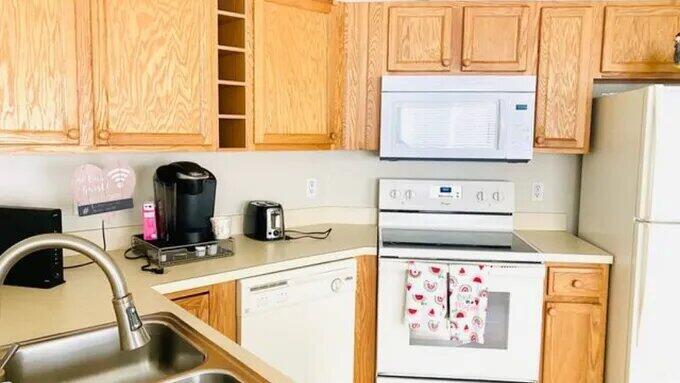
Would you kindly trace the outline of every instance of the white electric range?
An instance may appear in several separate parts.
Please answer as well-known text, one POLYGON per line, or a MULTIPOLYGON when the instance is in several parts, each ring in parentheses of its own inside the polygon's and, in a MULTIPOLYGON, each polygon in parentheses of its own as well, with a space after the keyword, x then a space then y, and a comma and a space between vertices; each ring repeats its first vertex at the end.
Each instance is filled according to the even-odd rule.
POLYGON ((379 195, 379 249, 377 381, 381 383, 474 382, 538 382, 539 373, 543 296, 545 273, 542 255, 513 233, 514 183, 501 181, 381 179, 379 195), (424 340, 412 336, 404 317, 406 271, 409 261, 435 262, 456 264, 469 263, 491 265, 488 279, 489 299, 484 344, 457 346, 447 340, 424 340))

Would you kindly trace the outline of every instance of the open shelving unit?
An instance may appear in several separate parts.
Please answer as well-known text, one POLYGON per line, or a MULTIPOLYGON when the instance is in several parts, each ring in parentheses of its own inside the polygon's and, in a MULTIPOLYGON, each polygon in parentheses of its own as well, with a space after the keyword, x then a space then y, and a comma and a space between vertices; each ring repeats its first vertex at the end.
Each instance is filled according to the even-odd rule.
POLYGON ((217 23, 218 79, 217 83, 218 93, 218 124, 219 134, 218 149, 226 151, 233 150, 245 150, 248 145, 249 128, 248 97, 249 92, 246 41, 247 20, 246 11, 247 0, 217 0, 217 23))

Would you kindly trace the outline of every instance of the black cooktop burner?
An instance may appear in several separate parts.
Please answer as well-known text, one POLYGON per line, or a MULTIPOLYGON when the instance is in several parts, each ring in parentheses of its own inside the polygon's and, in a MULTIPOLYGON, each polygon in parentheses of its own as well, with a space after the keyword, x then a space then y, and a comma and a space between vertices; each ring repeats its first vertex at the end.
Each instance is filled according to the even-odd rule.
POLYGON ((522 253, 537 253, 534 249, 512 232, 499 232, 444 230, 424 230, 382 228, 381 233, 382 247, 416 247, 445 248, 493 251, 519 252, 522 253))

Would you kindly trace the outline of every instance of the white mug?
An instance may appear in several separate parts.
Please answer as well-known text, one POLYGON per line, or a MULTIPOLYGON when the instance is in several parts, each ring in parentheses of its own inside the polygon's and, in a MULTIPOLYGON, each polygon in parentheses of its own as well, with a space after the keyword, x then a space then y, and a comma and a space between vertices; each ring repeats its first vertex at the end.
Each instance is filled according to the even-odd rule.
POLYGON ((231 221, 232 221, 230 216, 216 216, 211 218, 210 219, 213 233, 216 239, 220 240, 224 240, 229 238, 231 234, 231 221))

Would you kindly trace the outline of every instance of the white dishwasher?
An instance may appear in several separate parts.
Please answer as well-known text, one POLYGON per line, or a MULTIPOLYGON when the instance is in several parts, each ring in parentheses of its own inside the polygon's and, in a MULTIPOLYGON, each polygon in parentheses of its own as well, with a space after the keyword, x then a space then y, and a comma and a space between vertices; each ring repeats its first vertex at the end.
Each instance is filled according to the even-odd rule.
POLYGON ((300 383, 351 383, 353 378, 356 270, 356 260, 350 259, 244 279, 238 281, 239 313, 239 337, 241 346, 253 353, 270 365, 300 383))

